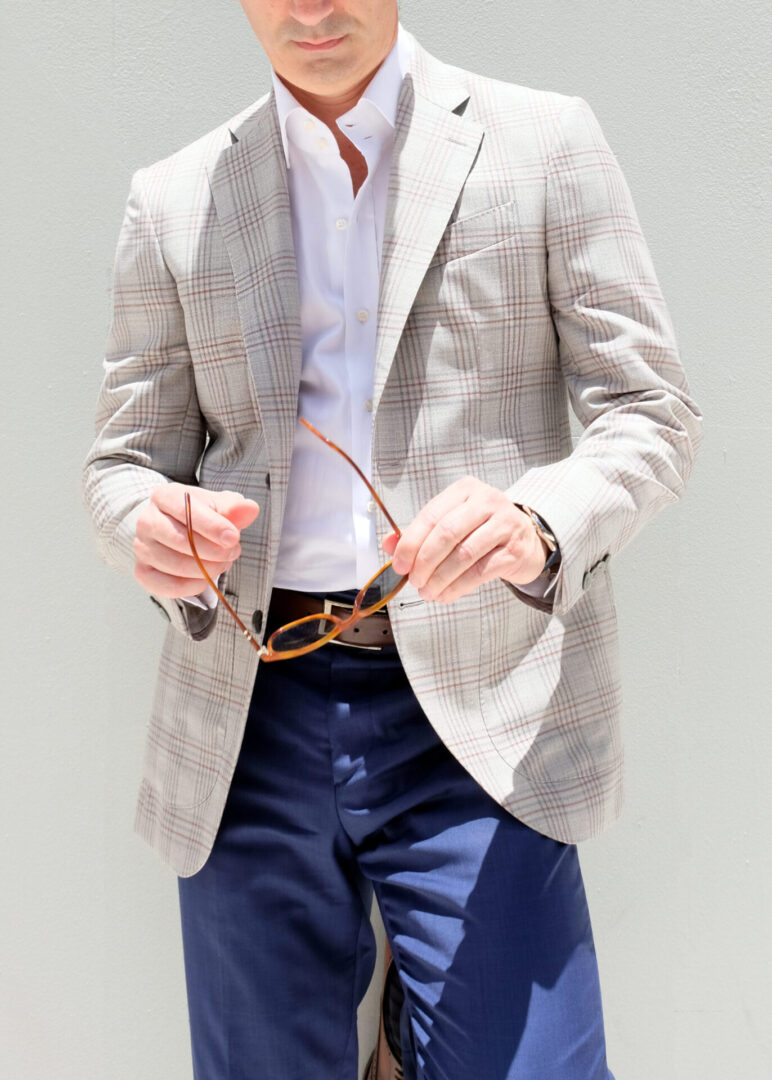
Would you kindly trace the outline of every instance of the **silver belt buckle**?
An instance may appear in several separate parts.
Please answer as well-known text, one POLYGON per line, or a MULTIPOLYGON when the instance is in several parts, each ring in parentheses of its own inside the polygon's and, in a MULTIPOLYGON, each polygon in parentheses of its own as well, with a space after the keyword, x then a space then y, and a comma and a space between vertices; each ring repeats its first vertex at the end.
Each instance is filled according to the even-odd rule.
MULTIPOLYGON (((361 645, 348 642, 343 642, 334 637, 327 643, 337 645, 348 648, 361 649, 369 651, 382 651, 383 646, 371 645, 361 645)), ((325 597, 323 613, 327 615, 333 614, 332 607, 347 609, 350 611, 354 611, 354 604, 332 601, 325 597)))

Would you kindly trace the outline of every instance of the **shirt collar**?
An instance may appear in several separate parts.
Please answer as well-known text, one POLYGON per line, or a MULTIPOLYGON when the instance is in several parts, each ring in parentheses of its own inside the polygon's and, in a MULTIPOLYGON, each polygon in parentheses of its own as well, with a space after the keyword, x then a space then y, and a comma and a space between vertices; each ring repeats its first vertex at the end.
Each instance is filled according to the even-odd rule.
MULTIPOLYGON (((375 106, 391 128, 395 127, 398 100, 404 75, 409 71, 413 52, 413 37, 399 22, 397 40, 363 92, 360 101, 367 100, 375 106)), ((306 111, 272 69, 272 81, 287 169, 291 166, 287 131, 287 119, 295 110, 306 111)))

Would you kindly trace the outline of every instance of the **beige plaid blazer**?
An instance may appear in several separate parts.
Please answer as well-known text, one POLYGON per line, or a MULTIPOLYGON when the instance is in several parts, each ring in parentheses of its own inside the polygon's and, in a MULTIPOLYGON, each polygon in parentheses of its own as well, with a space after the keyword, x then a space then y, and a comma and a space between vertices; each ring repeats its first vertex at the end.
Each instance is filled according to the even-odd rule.
MULTIPOLYGON (((461 475, 474 475, 536 509, 559 538, 563 564, 551 604, 531 599, 497 579, 450 606, 423 602, 409 586, 390 607, 395 637, 408 677, 426 715, 448 748, 488 793, 526 824, 559 840, 572 843, 599 833, 620 811, 622 757, 616 626, 608 563, 663 506, 679 497, 691 467, 701 418, 689 396, 670 322, 625 180, 589 106, 580 99, 495 81, 443 64, 418 46, 400 94, 383 248, 375 366, 372 477, 392 515, 404 527, 428 500, 461 475), (577 441, 569 433, 569 402, 585 431, 577 441)), ((85 467, 84 490, 103 556, 112 566, 131 573, 136 518, 154 485, 171 480, 242 492, 262 506, 256 524, 242 534, 242 553, 224 588, 248 625, 268 609, 295 432, 301 353, 297 281, 285 163, 272 93, 202 139, 134 174, 115 260, 114 307, 93 446, 85 467)), ((238 756, 258 660, 229 618, 157 598, 169 621, 161 658, 134 827, 182 877, 198 871, 212 847, 238 756)))

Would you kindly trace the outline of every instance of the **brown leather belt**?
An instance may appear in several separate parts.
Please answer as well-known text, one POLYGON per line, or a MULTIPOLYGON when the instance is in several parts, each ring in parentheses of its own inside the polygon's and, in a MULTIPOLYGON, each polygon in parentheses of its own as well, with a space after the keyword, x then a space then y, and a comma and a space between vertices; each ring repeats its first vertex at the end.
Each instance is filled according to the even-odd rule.
MULTIPOLYGON (((269 633, 279 627, 312 614, 332 614, 343 620, 350 616, 353 605, 325 599, 282 588, 273 588, 268 617, 269 633)), ((330 644, 338 644, 356 648, 378 649, 395 644, 388 613, 385 607, 363 619, 331 640, 330 644)))

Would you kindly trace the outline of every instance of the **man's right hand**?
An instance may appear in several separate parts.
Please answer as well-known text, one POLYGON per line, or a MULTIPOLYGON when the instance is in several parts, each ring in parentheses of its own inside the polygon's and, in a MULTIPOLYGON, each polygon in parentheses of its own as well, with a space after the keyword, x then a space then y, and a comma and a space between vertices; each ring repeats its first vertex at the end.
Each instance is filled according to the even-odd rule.
POLYGON ((178 483, 160 484, 152 491, 148 505, 138 516, 134 543, 135 561, 134 577, 148 593, 169 598, 189 597, 203 592, 207 584, 191 552, 187 534, 184 495, 190 493, 194 538, 197 550, 210 576, 216 581, 219 575, 228 570, 241 553, 240 531, 253 523, 259 512, 258 504, 233 491, 216 492, 178 483))

